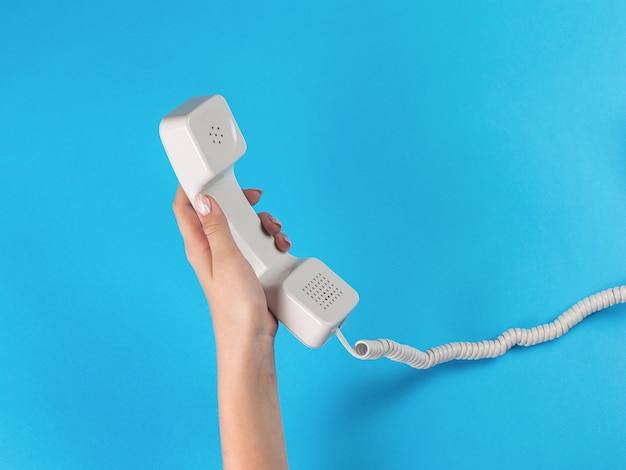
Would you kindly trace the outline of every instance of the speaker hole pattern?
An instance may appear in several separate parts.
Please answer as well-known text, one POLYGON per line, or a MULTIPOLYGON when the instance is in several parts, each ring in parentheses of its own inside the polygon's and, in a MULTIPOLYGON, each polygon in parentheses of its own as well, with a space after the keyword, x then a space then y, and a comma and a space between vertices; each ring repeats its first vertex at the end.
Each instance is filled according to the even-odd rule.
POLYGON ((343 293, 340 289, 336 287, 334 283, 328 280, 323 274, 319 273, 301 289, 306 294, 325 310, 331 306, 343 293))
POLYGON ((211 131, 208 136, 212 139, 212 143, 217 144, 221 144, 224 136, 222 132, 220 131, 220 127, 218 126, 211 126, 211 131))

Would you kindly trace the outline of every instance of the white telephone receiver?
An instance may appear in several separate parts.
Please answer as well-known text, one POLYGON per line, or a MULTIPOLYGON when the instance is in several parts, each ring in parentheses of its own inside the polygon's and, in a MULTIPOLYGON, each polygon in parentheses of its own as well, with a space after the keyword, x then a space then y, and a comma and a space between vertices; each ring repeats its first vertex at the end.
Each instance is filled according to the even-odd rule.
POLYGON ((303 343, 311 347, 319 347, 325 343, 358 303, 358 293, 322 262, 314 258, 298 258, 277 250, 272 237, 264 233, 259 219, 240 189, 234 173, 234 163, 246 152, 246 143, 224 98, 218 94, 213 96, 192 98, 178 107, 162 119, 160 126, 160 136, 172 166, 183 189, 191 202, 198 193, 208 194, 216 200, 226 215, 234 238, 238 246, 253 268, 265 291, 269 309, 275 317, 303 343))
POLYGON ((510 328, 492 341, 449 343, 423 351, 385 339, 358 341, 352 349, 339 329, 359 300, 357 292, 317 258, 297 258, 277 250, 271 237, 263 232, 260 221, 240 189, 234 174, 234 163, 246 152, 246 143, 224 98, 218 95, 190 99, 163 118, 160 124, 160 136, 178 180, 191 201, 200 193, 208 194, 217 200, 227 217, 236 243, 253 268, 265 291, 269 309, 301 342, 310 347, 318 347, 324 344, 334 333, 352 355, 360 359, 376 359, 382 356, 423 370, 454 359, 478 359, 499 357, 515 345, 530 346, 558 338, 590 314, 616 304, 626 302, 626 286, 611 288, 583 299, 549 323, 531 328, 510 328))

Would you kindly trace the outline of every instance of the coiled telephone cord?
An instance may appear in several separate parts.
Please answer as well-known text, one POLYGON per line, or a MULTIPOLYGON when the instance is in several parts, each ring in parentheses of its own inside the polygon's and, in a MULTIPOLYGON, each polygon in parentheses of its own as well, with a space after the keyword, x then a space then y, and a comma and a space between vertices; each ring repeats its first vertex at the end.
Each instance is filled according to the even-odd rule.
POLYGON ((348 352, 358 359, 371 360, 386 357, 394 361, 401 362, 418 369, 427 369, 452 360, 474 360, 499 357, 516 345, 525 346, 531 346, 558 338, 569 331, 573 327, 591 314, 617 304, 626 302, 626 285, 608 289, 585 298, 574 305, 559 316, 552 322, 528 329, 522 328, 512 328, 504 332, 494 340, 486 340, 478 342, 455 342, 442 345, 423 351, 388 339, 366 340, 358 340, 353 349, 349 344, 339 329, 334 330, 337 336, 348 352))

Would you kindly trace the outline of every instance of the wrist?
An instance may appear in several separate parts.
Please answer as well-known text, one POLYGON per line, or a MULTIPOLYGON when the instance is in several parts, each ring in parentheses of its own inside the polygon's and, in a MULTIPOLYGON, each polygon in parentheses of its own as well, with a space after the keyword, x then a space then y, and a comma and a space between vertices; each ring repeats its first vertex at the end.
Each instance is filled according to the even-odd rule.
POLYGON ((230 350, 239 349, 245 344, 253 344, 259 347, 273 349, 275 336, 277 331, 277 322, 273 316, 268 311, 266 306, 252 306, 252 307, 221 309, 211 309, 211 314, 215 339, 219 349, 230 350))
POLYGON ((255 368, 275 368, 274 355, 274 336, 269 334, 238 334, 235 332, 221 333, 215 330, 215 335, 218 364, 228 363, 229 367, 238 368, 242 365, 246 364, 255 368))

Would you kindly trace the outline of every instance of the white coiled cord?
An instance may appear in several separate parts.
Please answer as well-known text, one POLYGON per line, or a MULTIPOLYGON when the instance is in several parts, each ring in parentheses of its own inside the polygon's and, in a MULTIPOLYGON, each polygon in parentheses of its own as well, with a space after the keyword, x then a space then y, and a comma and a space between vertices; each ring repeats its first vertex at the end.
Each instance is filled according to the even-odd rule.
POLYGON ((514 346, 531 346, 556 339, 566 333, 574 326, 591 314, 617 304, 626 302, 626 285, 599 292, 580 301, 563 313, 552 322, 529 329, 521 328, 512 328, 504 332, 494 340, 486 340, 478 342, 454 342, 435 347, 424 351, 386 339, 357 341, 353 350, 339 329, 335 330, 336 335, 344 346, 354 357, 364 360, 370 360, 385 357, 395 361, 405 363, 417 369, 427 369, 442 363, 457 359, 466 360, 476 360, 486 358, 493 358, 503 355, 514 346))

